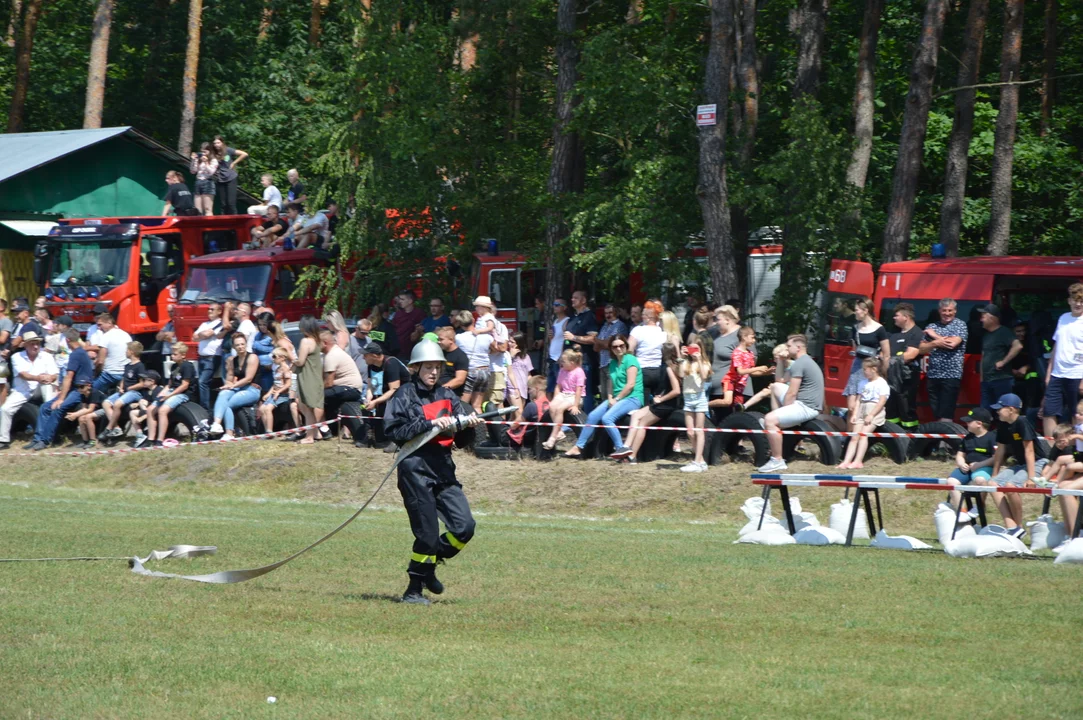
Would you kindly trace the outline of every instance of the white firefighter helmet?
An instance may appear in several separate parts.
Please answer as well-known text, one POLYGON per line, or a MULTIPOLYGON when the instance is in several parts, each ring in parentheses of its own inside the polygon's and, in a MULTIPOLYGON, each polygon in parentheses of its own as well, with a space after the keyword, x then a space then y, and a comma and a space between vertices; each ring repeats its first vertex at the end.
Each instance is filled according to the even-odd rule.
POLYGON ((408 364, 411 366, 427 362, 438 362, 443 363, 447 361, 439 345, 431 340, 421 340, 413 348, 408 364))

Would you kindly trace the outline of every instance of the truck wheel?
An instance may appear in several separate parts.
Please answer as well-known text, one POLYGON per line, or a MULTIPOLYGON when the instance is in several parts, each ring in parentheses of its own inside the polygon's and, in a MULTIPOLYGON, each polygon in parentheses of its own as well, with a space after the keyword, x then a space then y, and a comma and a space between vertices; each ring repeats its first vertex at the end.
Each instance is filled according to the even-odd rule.
POLYGON ((725 452, 733 461, 750 460, 757 467, 766 464, 770 457, 769 445, 760 422, 764 416, 761 412, 748 412, 732 413, 724 418, 720 429, 758 431, 747 433, 716 433, 721 454, 725 452))
POLYGON ((206 410, 196 403, 188 402, 180 405, 169 414, 169 427, 167 435, 178 440, 187 440, 193 437, 193 429, 202 421, 210 419, 206 410))
MULTIPOLYGON (((881 446, 896 464, 903 464, 907 461, 910 444, 914 441, 904 437, 869 437, 868 446, 870 450, 875 445, 881 446)), ((904 429, 894 423, 886 422, 874 432, 893 433, 905 433, 904 429)), ((854 438, 849 438, 847 442, 852 442, 854 438)))
POLYGON ((13 443, 18 442, 29 442, 35 432, 40 409, 40 404, 27 402, 20 407, 18 412, 14 415, 11 430, 11 438, 13 443))
MULTIPOLYGON (((825 465, 833 466, 841 462, 842 452, 842 444, 840 438, 832 436, 818 435, 808 436, 784 435, 783 448, 783 457, 788 461, 795 458, 799 446, 803 445, 815 447, 818 455, 818 461, 825 465)), ((788 428, 792 430, 801 430, 815 432, 837 432, 831 424, 819 419, 813 419, 795 428, 788 428)))
MULTIPOLYGON (((946 449, 952 461, 954 456, 961 444, 961 439, 947 440, 924 438, 909 439, 909 457, 913 459, 928 459, 939 449, 946 449)), ((966 435, 966 429, 960 425, 952 422, 937 421, 919 425, 914 432, 921 434, 927 433, 932 434, 949 434, 966 435)))

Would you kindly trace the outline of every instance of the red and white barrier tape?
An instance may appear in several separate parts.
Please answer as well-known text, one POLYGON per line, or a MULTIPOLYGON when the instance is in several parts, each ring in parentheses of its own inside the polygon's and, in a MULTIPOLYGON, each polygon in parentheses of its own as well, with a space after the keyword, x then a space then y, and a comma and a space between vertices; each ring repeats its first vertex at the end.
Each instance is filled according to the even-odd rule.
POLYGON ((176 446, 171 447, 150 445, 137 448, 128 447, 122 448, 107 448, 99 450, 47 451, 27 452, 6 452, 0 453, 1 457, 77 456, 114 455, 120 454, 137 453, 156 450, 168 450, 181 447, 187 447, 201 445, 211 445, 230 444, 243 441, 271 438, 318 428, 338 422, 339 418, 334 419, 296 428, 260 434, 229 438, 220 438, 212 440, 196 440, 180 443, 176 446))
MULTIPOLYGON (((935 439, 960 440, 965 436, 954 434, 915 433, 855 433, 832 431, 781 430, 774 434, 802 436, 851 437, 858 435, 869 437, 891 437, 917 439, 935 439)), ((773 434, 764 429, 703 428, 704 433, 749 434, 773 434)), ((522 421, 517 423, 506 420, 486 420, 484 424, 547 427, 554 427, 556 423, 522 421)), ((575 428, 588 427, 599 429, 613 427, 619 430, 628 430, 632 426, 622 425, 609 425, 567 422, 562 422, 561 427, 567 426, 575 428)), ((686 427, 652 425, 640 429, 653 430, 687 431, 686 427)), ((377 417, 339 415, 339 419, 380 420, 384 419, 377 417)))

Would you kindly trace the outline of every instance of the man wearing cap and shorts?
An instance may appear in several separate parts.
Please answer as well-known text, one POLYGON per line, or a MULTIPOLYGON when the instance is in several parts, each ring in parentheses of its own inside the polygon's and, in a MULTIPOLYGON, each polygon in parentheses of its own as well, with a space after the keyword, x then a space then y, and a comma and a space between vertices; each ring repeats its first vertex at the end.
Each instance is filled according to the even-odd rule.
POLYGON ((1003 326, 1000 319, 1001 315, 999 307, 991 303, 980 309, 980 317, 985 333, 982 339, 981 380, 981 406, 988 409, 995 409, 994 405, 1001 396, 1011 393, 1014 384, 1014 377, 1011 371, 1011 362, 1024 348, 1011 329, 1003 326))
MULTIPOLYGON (((999 419, 996 435, 997 445, 995 452, 991 480, 974 480, 972 484, 1023 487, 1034 487, 1034 478, 1039 476, 1047 461, 1040 447, 1035 441, 1038 436, 1030 422, 1022 412, 1022 401, 1019 396, 1009 393, 1000 397, 992 406, 999 419), (1015 464, 1006 464, 1010 457, 1015 464)), ((1018 538, 1025 534, 1021 496, 1017 493, 1008 494, 995 492, 992 497, 1002 515, 1006 527, 1011 535, 1018 538)))
POLYGON ((788 389, 781 407, 767 414, 764 423, 771 452, 771 459, 758 470, 764 473, 782 472, 788 466, 783 459, 783 436, 779 430, 798 426, 816 417, 822 411, 824 398, 824 379, 823 372, 807 353, 807 338, 803 335, 790 335, 786 343, 789 354, 793 361, 786 373, 788 389))
MULTIPOLYGON (((487 402, 498 407, 503 406, 507 383, 507 353, 509 338, 509 333, 507 327, 495 318, 495 306, 488 296, 479 296, 474 300, 475 310, 479 316, 479 324, 482 318, 488 318, 491 328, 492 342, 489 347, 489 377, 482 404, 483 410, 487 402)), ((486 334, 480 334, 475 337, 481 337, 486 334)))
POLYGON ((1070 422, 1079 398, 1083 376, 1083 283, 1075 283, 1068 288, 1068 301, 1070 312, 1060 315, 1053 337, 1053 346, 1050 354, 1051 360, 1047 365, 1045 381, 1046 388, 1043 423, 1046 436, 1052 436, 1056 424, 1070 422))
POLYGON ((475 334, 476 327, 473 315, 470 311, 462 310, 455 317, 462 330, 455 338, 455 342, 466 354, 469 360, 468 376, 463 390, 463 399, 476 410, 480 410, 481 404, 486 395, 491 375, 490 350, 494 341, 492 335, 487 333, 475 334))
POLYGON ((59 373, 52 355, 41 351, 42 339, 36 332, 30 331, 22 335, 23 350, 14 354, 11 359, 12 373, 12 388, 6 400, 0 408, 0 450, 10 447, 10 435, 13 419, 21 407, 32 398, 36 391, 40 390, 43 403, 47 403, 53 399, 56 393, 56 384, 59 373))

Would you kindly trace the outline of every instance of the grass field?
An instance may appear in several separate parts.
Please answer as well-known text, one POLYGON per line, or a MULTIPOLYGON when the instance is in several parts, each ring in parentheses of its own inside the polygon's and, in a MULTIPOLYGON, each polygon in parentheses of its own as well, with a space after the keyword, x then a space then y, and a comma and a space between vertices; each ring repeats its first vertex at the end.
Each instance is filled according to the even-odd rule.
MULTIPOLYGON (((734 546, 740 503, 751 494, 747 465, 728 465, 691 478, 662 464, 620 469, 600 463, 498 463, 462 458, 460 475, 479 513, 478 535, 464 553, 439 571, 449 590, 428 609, 398 605, 411 536, 393 485, 345 532, 272 575, 232 587, 136 577, 123 561, 0 564, 0 718, 495 717, 745 717, 814 718, 1082 717, 1078 654, 1083 631, 1076 606, 1083 584, 1081 568, 1034 560, 963 561, 932 553, 915 554, 857 548, 734 546)), ((129 556, 182 543, 218 545, 217 557, 156 563, 153 569, 190 573, 258 566, 285 556, 330 530, 374 487, 391 457, 376 452, 264 442, 99 459, 0 457, 0 557, 129 556)), ((890 531, 932 537, 931 500, 898 497, 885 508, 890 531)), ((836 494, 800 493, 821 518, 836 494)), ((908 465, 908 475, 944 469, 908 465)))

